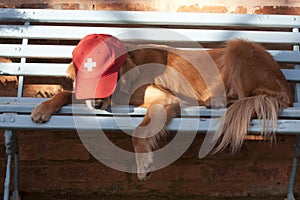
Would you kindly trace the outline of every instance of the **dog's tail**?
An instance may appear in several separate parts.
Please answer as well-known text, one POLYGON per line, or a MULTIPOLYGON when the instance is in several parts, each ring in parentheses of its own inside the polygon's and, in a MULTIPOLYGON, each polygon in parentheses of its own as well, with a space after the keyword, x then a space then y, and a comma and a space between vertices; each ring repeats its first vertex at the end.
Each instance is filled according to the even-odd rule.
POLYGON ((251 119, 256 118, 262 121, 262 129, 261 134, 265 136, 269 134, 274 134, 277 124, 278 115, 284 108, 288 107, 289 103, 286 99, 286 96, 279 95, 275 95, 261 94, 262 95, 253 96, 241 99, 234 101, 232 105, 228 108, 226 113, 222 118, 218 129, 214 138, 214 141, 220 141, 214 151, 214 153, 224 149, 225 147, 229 146, 232 153, 235 153, 239 150, 248 131, 248 129, 251 119))

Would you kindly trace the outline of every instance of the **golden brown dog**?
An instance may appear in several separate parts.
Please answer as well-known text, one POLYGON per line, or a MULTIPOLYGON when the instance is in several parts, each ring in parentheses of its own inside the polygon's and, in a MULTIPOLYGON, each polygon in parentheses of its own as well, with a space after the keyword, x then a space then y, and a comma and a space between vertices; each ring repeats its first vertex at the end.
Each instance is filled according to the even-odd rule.
MULTIPOLYGON (((160 103, 166 114, 165 126, 173 118, 180 115, 181 106, 189 105, 195 101, 200 105, 214 108, 229 106, 216 134, 216 138, 219 142, 215 152, 230 146, 232 152, 238 151, 241 146, 250 121, 254 116, 266 122, 271 121, 271 125, 275 128, 278 114, 292 103, 288 91, 287 82, 278 65, 273 58, 264 48, 257 44, 242 40, 234 40, 227 43, 225 48, 204 51, 196 50, 179 50, 164 46, 147 45, 142 48, 130 50, 127 60, 119 70, 120 83, 115 91, 114 103, 121 104, 124 96, 130 95, 129 104, 149 108, 143 120, 133 133, 132 141, 135 152, 145 154, 136 154, 139 180, 146 178, 150 171, 153 160, 152 152, 159 134, 153 135, 153 126, 147 126, 151 123, 150 114, 153 120, 162 117, 159 109, 151 113, 151 108, 160 103), (130 79, 122 80, 122 75, 136 69, 130 79), (143 68, 137 67, 155 62, 161 65, 154 65, 143 68)), ((40 123, 48 121, 53 113, 57 112, 62 106, 72 102, 72 91, 62 91, 51 99, 40 104, 32 112, 32 120, 40 123)), ((92 100, 91 104, 95 107, 105 109, 112 99, 102 99, 92 100)), ((75 80, 75 74, 71 63, 69 69, 71 75, 75 80)), ((160 133, 165 132, 161 129, 160 133)))

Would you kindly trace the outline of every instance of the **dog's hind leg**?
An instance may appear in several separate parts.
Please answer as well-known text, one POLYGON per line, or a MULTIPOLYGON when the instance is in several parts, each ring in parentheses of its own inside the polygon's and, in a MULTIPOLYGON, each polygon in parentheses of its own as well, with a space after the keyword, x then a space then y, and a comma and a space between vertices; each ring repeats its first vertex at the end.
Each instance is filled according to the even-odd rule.
POLYGON ((153 151, 157 146, 157 140, 161 137, 166 133, 165 127, 168 122, 173 118, 179 115, 180 109, 179 101, 173 97, 170 99, 166 99, 153 102, 148 108, 147 112, 143 120, 139 126, 134 130, 132 140, 134 149, 136 154, 136 158, 138 178, 141 180, 143 180, 148 177, 151 173, 153 162, 153 151))

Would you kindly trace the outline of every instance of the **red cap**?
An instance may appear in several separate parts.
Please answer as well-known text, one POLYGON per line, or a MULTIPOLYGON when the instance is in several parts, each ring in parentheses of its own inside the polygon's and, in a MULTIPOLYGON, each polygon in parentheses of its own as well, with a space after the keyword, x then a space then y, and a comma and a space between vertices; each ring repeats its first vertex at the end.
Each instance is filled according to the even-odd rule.
POLYGON ((75 69, 76 74, 76 78, 75 95, 77 99, 85 99, 104 98, 110 96, 114 91, 116 87, 118 76, 118 71, 121 66, 125 61, 127 57, 127 50, 124 44, 120 40, 115 37, 110 35, 100 34, 92 34, 84 37, 78 44, 72 53, 73 57, 72 58, 75 69))

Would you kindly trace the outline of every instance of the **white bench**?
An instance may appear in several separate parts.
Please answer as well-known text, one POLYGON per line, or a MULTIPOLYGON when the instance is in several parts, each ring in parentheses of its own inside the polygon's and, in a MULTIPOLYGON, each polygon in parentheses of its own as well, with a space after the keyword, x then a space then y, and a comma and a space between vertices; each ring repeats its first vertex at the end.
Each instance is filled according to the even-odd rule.
MULTIPOLYGON (((24 80, 25 76, 62 77, 66 76, 67 63, 71 61, 72 51, 78 41, 86 35, 93 33, 102 33, 114 35, 125 42, 136 43, 149 43, 168 44, 180 48, 195 48, 189 41, 198 42, 211 49, 217 43, 221 43, 236 38, 244 38, 254 42, 271 44, 278 49, 269 51, 279 63, 293 64, 293 69, 282 69, 288 81, 295 82, 295 106, 284 110, 278 122, 277 134, 298 136, 295 148, 295 153, 288 191, 288 200, 294 199, 293 188, 300 148, 300 60, 299 46, 300 42, 300 16, 229 14, 174 13, 148 12, 114 11, 53 10, 23 9, 0 9, 0 57, 12 58, 13 63, 0 63, 0 75, 18 76, 18 93, 16 97, 0 97, 0 129, 4 129, 6 150, 8 155, 7 162, 7 169, 4 192, 4 200, 8 200, 10 195, 10 173, 12 158, 14 158, 14 190, 12 194, 12 199, 19 199, 18 182, 18 150, 17 131, 25 129, 70 130, 80 129, 93 130, 99 128, 94 126, 87 126, 75 124, 73 114, 78 115, 88 121, 91 117, 95 118, 84 104, 76 105, 76 109, 72 109, 72 105, 65 106, 45 124, 38 124, 31 121, 30 114, 34 107, 46 98, 28 98, 22 96, 24 80), (48 41, 71 41, 72 45, 67 45, 67 42, 53 44, 48 41)), ((97 119, 101 124, 102 129, 107 131, 134 130, 136 126, 131 120, 141 121, 146 110, 139 108, 130 108, 129 113, 127 108, 120 107, 115 114, 105 111, 97 111, 97 119), (116 119, 122 120, 126 126, 120 127, 116 119)), ((217 110, 200 107, 193 107, 182 110, 185 125, 181 128, 180 118, 174 118, 167 129, 174 131, 180 129, 187 132, 195 131, 188 123, 193 123, 196 117, 201 116, 196 130, 200 133, 206 133, 213 117, 222 116, 224 109, 217 110)), ((259 134, 262 126, 259 120, 253 120, 249 129, 249 134, 259 134)))

